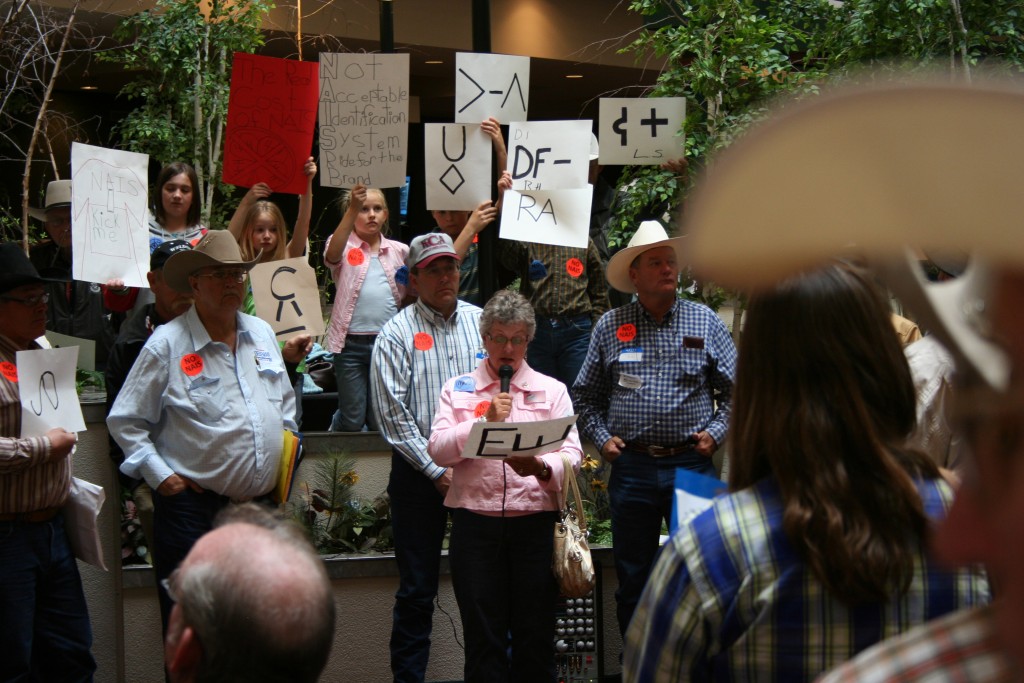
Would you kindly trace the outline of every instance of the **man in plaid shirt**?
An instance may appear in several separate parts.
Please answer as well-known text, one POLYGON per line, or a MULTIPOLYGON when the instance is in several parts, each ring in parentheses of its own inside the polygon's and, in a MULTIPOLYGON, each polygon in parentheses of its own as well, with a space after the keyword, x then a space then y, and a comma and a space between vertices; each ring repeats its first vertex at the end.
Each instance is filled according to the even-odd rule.
POLYGON ((616 569, 619 585, 616 595, 619 630, 625 633, 657 554, 661 527, 671 514, 675 470, 681 467, 716 476, 711 457, 727 435, 731 393, 735 370, 736 350, 726 325, 706 306, 677 298, 681 238, 669 238, 660 222, 644 221, 628 246, 610 259, 606 275, 612 288, 637 294, 639 300, 606 313, 595 326, 586 358, 573 388, 580 428, 601 450, 602 455, 612 466, 609 490, 616 569))

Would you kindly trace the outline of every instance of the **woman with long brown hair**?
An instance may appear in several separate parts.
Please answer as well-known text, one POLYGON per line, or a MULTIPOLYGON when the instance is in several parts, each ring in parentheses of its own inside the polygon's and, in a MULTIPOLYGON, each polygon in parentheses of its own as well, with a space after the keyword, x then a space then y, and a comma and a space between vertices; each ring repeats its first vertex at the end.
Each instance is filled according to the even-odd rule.
POLYGON ((954 493, 931 460, 903 445, 915 422, 915 396, 910 374, 880 293, 861 271, 839 264, 786 282, 751 301, 741 343, 732 419, 729 493, 715 499, 711 508, 682 526, 663 549, 627 634, 624 680, 809 680, 876 642, 955 609, 988 602, 990 595, 985 575, 967 570, 952 571, 936 566, 925 547, 932 523, 945 515, 954 493))

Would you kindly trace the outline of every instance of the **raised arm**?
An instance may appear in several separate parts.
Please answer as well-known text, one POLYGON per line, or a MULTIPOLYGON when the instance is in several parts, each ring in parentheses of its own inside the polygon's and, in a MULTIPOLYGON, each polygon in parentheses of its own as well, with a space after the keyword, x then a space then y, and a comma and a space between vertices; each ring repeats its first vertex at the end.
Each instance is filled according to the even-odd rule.
POLYGON ((245 223, 245 218, 249 210, 258 200, 268 198, 272 193, 271 188, 265 183, 260 182, 251 187, 243 197, 235 211, 229 223, 228 230, 237 241, 241 238, 245 223))
POLYGON ((312 209, 312 200, 313 180, 317 172, 317 167, 313 157, 309 157, 304 165, 304 172, 307 177, 307 192, 300 197, 298 214, 291 237, 287 245, 287 257, 292 258, 302 256, 305 252, 308 238, 312 209))
POLYGON ((463 229, 453 244, 459 259, 463 259, 468 252, 470 246, 477 235, 497 217, 497 209, 489 200, 482 203, 472 212, 463 229))
POLYGON ((367 197, 367 187, 358 183, 351 191, 349 203, 346 211, 333 234, 325 254, 325 261, 334 264, 339 263, 349 237, 354 228, 355 222, 367 197))
POLYGON ((496 158, 498 169, 503 171, 506 167, 507 161, 507 151, 500 127, 500 123, 495 118, 491 117, 481 122, 481 129, 491 138, 496 158))

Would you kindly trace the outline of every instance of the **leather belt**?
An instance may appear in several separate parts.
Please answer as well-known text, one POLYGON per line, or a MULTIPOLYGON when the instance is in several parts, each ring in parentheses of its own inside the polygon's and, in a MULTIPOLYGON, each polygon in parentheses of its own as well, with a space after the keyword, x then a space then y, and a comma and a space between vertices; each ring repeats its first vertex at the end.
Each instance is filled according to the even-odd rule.
POLYGON ((40 523, 49 521, 55 517, 61 511, 62 507, 52 507, 35 511, 23 513, 10 513, 0 514, 0 522, 13 522, 40 523))
POLYGON ((631 442, 627 442, 625 446, 626 449, 639 452, 645 452, 652 456, 657 458, 677 455, 688 452, 692 452, 694 445, 691 441, 680 445, 664 446, 631 442))

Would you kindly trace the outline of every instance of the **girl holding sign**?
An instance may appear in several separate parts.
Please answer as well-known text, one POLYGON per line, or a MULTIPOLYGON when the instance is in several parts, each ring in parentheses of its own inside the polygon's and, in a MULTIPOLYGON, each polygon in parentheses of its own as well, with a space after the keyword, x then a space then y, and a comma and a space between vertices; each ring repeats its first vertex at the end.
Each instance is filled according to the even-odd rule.
POLYGON ((370 358, 375 339, 383 324, 404 305, 409 275, 405 262, 409 246, 387 238, 388 207, 383 192, 357 184, 342 200, 343 218, 325 246, 324 263, 330 270, 336 285, 336 293, 325 346, 334 354, 334 367, 337 380, 339 404, 329 431, 360 431, 365 424, 371 431, 378 428, 368 402, 370 358))
MULTIPOLYGON (((287 228, 282 213, 277 205, 265 199, 273 192, 266 183, 257 183, 246 193, 231 219, 228 229, 238 242, 243 258, 248 261, 258 258, 261 263, 299 257, 305 254, 312 210, 312 183, 318 169, 312 156, 305 161, 303 172, 307 177, 307 191, 299 198, 299 210, 291 238, 286 245, 284 238, 287 234, 287 228)), ((250 286, 242 307, 243 312, 255 316, 255 307, 250 286)))

